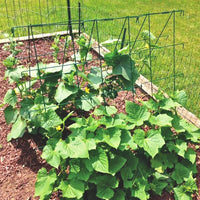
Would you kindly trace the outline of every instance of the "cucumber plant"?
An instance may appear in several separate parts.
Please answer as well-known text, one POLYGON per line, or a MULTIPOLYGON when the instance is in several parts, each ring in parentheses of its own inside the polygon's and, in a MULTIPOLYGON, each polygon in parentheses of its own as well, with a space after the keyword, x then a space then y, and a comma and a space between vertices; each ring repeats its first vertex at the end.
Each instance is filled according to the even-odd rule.
MULTIPOLYGON (((163 191, 174 192, 175 200, 190 200, 197 191, 195 176, 196 172, 196 151, 188 144, 199 144, 200 130, 179 117, 176 111, 176 107, 185 102, 184 92, 176 92, 172 98, 166 98, 160 93, 155 95, 156 101, 151 99, 138 105, 132 102, 126 101, 126 114, 118 113, 117 107, 105 105, 102 98, 115 98, 118 90, 122 88, 133 91, 133 86, 139 75, 131 56, 116 50, 104 56, 111 73, 97 67, 91 67, 90 73, 86 74, 84 69, 79 69, 73 60, 63 64, 53 63, 47 64, 39 63, 28 70, 24 66, 13 68, 7 75, 9 81, 16 84, 16 88, 8 90, 4 98, 4 105, 7 105, 4 111, 7 124, 12 124, 12 128, 7 137, 8 141, 22 137, 27 132, 33 134, 42 134, 46 140, 46 144, 43 149, 42 157, 51 167, 51 171, 43 168, 38 171, 34 194, 42 199, 50 199, 53 192, 59 191, 61 199, 86 200, 102 199, 117 200, 128 200, 135 199, 148 200, 152 194, 161 195, 163 191), (88 111, 88 116, 73 114, 79 110, 81 114, 88 111), (81 78, 81 82, 77 83, 77 78, 81 78), (114 81, 115 86, 110 87, 114 81)), ((85 63, 89 49, 83 50, 81 58, 85 63)), ((86 46, 86 39, 80 38, 80 47, 86 46)))
POLYGON ((163 191, 174 192, 174 196, 176 200, 187 199, 192 199, 192 194, 198 191, 194 177, 197 172, 195 163, 196 157, 196 153, 193 148, 188 147, 189 143, 198 144, 200 139, 199 130, 194 126, 189 124, 178 116, 175 108, 180 105, 170 98, 166 98, 159 96, 158 102, 151 100, 147 102, 143 102, 143 106, 127 101, 126 104, 126 115, 121 113, 117 113, 117 109, 113 106, 101 106, 95 109, 91 116, 87 118, 81 117, 76 117, 72 119, 74 123, 67 127, 70 131, 70 135, 65 139, 62 138, 62 131, 53 138, 49 139, 43 150, 42 158, 46 160, 53 168, 48 172, 44 167, 38 172, 36 186, 36 195, 43 199, 49 199, 53 191, 60 191, 62 197, 68 199, 80 199, 85 200, 100 199, 121 200, 138 199, 145 200, 149 199, 151 194, 156 194, 161 195, 163 191))
MULTIPOLYGON (((16 88, 8 90, 4 98, 4 104, 8 105, 4 112, 7 124, 13 124, 13 127, 8 135, 8 141, 23 136, 26 131, 30 133, 40 133, 48 138, 49 136, 48 131, 60 125, 66 113, 65 110, 66 106, 70 112, 74 110, 82 110, 88 112, 96 106, 101 104, 103 98, 110 97, 104 92, 107 91, 109 86, 103 83, 112 81, 110 75, 105 71, 102 72, 100 68, 96 67, 92 67, 89 74, 85 74, 83 70, 78 68, 73 61, 70 61, 64 64, 52 63, 47 64, 39 63, 28 69, 22 65, 8 70, 7 76, 10 83, 15 83, 16 88), (81 83, 77 83, 77 79, 81 79, 81 83), (15 127, 19 127, 17 132, 15 127)), ((117 77, 118 81, 122 85, 132 82, 130 78, 130 71, 132 69, 132 77, 136 80, 139 75, 134 65, 133 60, 130 65, 128 62, 131 58, 126 55, 121 66, 121 70, 125 69, 129 71, 124 73, 120 73, 116 71, 116 66, 112 66, 112 73, 117 77), (129 77, 127 77, 126 73, 129 73, 129 77)), ((83 42, 85 46, 86 44, 85 40, 81 35, 79 39, 80 49, 83 49, 83 42)), ((115 59, 110 55, 107 56, 111 59, 115 59)), ((84 54, 86 57, 86 53, 84 50, 84 54)), ((106 62, 110 65, 109 61, 106 62)), ((56 37, 57 39, 61 37, 56 37)), ((119 54, 118 56, 123 56, 119 54)))

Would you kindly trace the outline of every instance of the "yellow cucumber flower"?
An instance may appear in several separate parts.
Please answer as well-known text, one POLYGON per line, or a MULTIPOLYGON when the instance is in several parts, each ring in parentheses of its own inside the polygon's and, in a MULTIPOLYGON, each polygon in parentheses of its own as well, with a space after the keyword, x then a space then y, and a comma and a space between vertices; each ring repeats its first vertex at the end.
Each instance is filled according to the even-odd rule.
POLYGON ((29 100, 30 99, 34 97, 31 95, 28 96, 29 100))
POLYGON ((60 125, 56 127, 57 132, 58 131, 62 130, 61 126, 60 125))
POLYGON ((14 88, 15 95, 16 94, 18 94, 18 92, 16 88, 14 88))
POLYGON ((85 92, 89 94, 90 92, 90 90, 87 86, 85 89, 85 92))
POLYGON ((145 46, 148 50, 149 48, 149 44, 146 43, 145 46))

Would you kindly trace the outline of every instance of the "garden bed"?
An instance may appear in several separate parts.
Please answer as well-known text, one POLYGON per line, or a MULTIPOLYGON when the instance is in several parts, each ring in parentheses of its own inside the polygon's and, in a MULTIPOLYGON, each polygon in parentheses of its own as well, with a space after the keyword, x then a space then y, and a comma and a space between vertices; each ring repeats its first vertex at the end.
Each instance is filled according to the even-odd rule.
MULTIPOLYGON (((6 125, 3 112, 3 108, 1 108, 0 121, 1 126, 0 143, 0 195, 2 199, 12 199, 16 200, 39 199, 34 196, 36 177, 38 171, 41 167, 52 168, 41 158, 42 148, 45 144, 45 143, 40 136, 31 136, 27 134, 22 138, 16 140, 12 140, 9 144, 7 141, 7 135, 10 131, 11 127, 6 125)), ((136 88, 136 95, 133 96, 131 92, 123 91, 118 93, 118 97, 111 102, 116 106, 119 112, 125 112, 125 100, 133 101, 137 103, 141 100, 146 101, 151 97, 140 88, 136 88)), ((4 95, 9 88, 12 88, 4 78, 5 67, 2 65, 2 61, 9 55, 2 50, 2 45, 0 45, 0 86, 1 102, 3 102, 4 95)), ((51 47, 54 40, 48 39, 37 39, 35 43, 37 50, 37 54, 52 53, 51 47)), ((29 44, 27 40, 24 43, 23 50, 19 57, 27 57, 27 59, 21 60, 21 64, 26 65, 29 61, 29 53, 27 48, 29 44)), ((197 152, 197 158, 196 163, 198 171, 197 178, 197 185, 200 186, 200 150, 198 147, 197 152)), ((164 193, 161 197, 152 196, 151 199, 154 200, 160 199, 165 200, 172 200, 174 195, 169 195, 168 193, 164 193)), ((54 62, 54 59, 52 55, 39 56, 39 61, 48 62, 54 62)), ((99 62, 93 61, 89 63, 89 67, 94 65, 98 65, 99 62)), ((31 65, 33 66, 36 64, 35 57, 31 58, 31 65)), ((61 53, 58 57, 59 62, 62 63, 63 53, 61 53)), ((31 50, 33 56, 34 54, 34 47, 31 43, 31 50)), ((194 195, 193 199, 198 200, 200 195, 194 195)), ((53 199, 59 199, 58 194, 51 198, 53 199)), ((97 56, 95 52, 91 52, 93 56, 97 56)), ((67 56, 64 62, 68 60, 67 56)))

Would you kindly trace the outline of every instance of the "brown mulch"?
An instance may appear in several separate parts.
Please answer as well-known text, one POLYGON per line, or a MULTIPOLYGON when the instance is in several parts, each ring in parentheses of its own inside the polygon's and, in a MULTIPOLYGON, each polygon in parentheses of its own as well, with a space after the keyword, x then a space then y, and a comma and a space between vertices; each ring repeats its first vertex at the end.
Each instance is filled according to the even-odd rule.
MULTIPOLYGON (((4 117, 3 111, 4 107, 0 109, 0 200, 36 200, 40 198, 34 197, 34 189, 36 180, 36 176, 39 169, 43 167, 49 168, 45 161, 41 159, 42 148, 45 144, 40 136, 36 136, 25 134, 25 137, 14 140, 8 143, 7 140, 7 135, 12 127, 6 124, 4 117)), ((121 112, 125 110, 125 100, 133 100, 138 103, 138 99, 143 100, 148 100, 150 97, 144 93, 141 89, 137 88, 134 98, 131 92, 120 92, 117 98, 113 102, 121 112)), ((40 39, 41 40, 36 40, 35 45, 37 50, 37 54, 41 54, 37 59, 41 62, 54 62, 53 56, 49 55, 43 56, 42 54, 52 52, 51 48, 52 40, 48 39, 44 40, 40 39)), ((4 96, 8 89, 12 87, 4 77, 5 68, 1 62, 10 54, 2 50, 2 45, 0 45, 0 102, 3 103, 4 96)), ((24 41, 24 46, 22 47, 23 51, 19 55, 19 57, 26 57, 25 59, 21 59, 21 64, 28 65, 26 64, 32 63, 29 65, 34 66, 36 63, 36 57, 34 57, 29 60, 29 43, 24 41)), ((155 200, 174 200, 173 195, 167 194, 169 193, 164 193, 161 197, 157 196, 154 196, 150 199, 155 200)), ((200 188, 200 150, 198 150, 197 160, 196 162, 198 170, 197 179, 198 188, 200 188)), ((59 60, 62 64, 63 53, 59 53, 59 60)), ((34 46, 31 42, 31 54, 34 55, 34 46)), ((193 200, 200 200, 200 192, 199 195, 193 197, 193 200)), ((57 200, 59 199, 56 194, 51 199, 57 200)), ((97 65, 97 61, 93 61, 90 65, 97 65)), ((69 56, 65 58, 64 62, 69 61, 69 56)))

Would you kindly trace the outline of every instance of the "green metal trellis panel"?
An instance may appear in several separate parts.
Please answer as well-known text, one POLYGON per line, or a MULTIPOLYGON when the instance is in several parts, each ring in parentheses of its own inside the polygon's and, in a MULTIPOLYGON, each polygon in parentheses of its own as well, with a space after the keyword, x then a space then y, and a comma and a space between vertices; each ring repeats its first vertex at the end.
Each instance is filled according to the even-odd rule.
MULTIPOLYGON (((33 0, 35 1, 29 0, 2 0, 0 3, 0 33, 10 32, 11 27, 27 25, 32 24, 43 24, 52 23, 63 22, 68 20, 67 1, 65 0, 33 0)), ((78 7, 80 1, 81 7, 83 7, 83 0, 72 0, 71 3, 71 8, 72 20, 78 20, 79 13, 79 9, 78 7)), ((58 26, 53 29, 49 27, 45 29, 42 27, 38 29, 38 33, 45 32, 49 32, 63 30, 58 26)), ((21 35, 25 35, 26 29, 22 30, 17 34, 21 35)))

